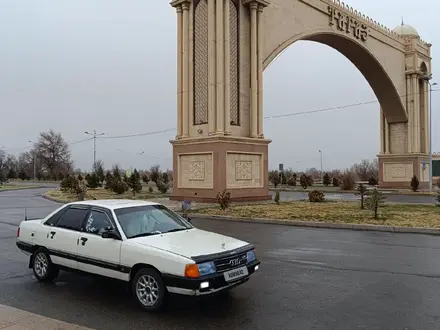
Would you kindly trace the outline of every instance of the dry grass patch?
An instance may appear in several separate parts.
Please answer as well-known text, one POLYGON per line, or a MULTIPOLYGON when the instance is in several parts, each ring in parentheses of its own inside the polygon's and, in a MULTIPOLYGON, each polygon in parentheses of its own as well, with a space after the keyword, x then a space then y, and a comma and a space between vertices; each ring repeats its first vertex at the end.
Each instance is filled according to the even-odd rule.
POLYGON ((271 204, 235 205, 224 211, 219 208, 206 208, 192 211, 195 213, 200 214, 249 218, 284 219, 282 220, 312 221, 338 223, 365 224, 412 227, 440 228, 440 207, 425 205, 401 205, 393 204, 380 208, 380 220, 374 220, 372 211, 360 209, 359 203, 355 202, 336 202, 330 201, 322 203, 313 203, 302 201, 295 201, 293 202, 281 202, 280 205, 271 204))
MULTIPOLYGON (((99 199, 128 199, 143 200, 157 198, 162 198, 167 196, 166 194, 162 194, 155 192, 151 193, 146 190, 139 193, 134 194, 130 191, 123 194, 117 194, 111 191, 106 190, 102 188, 96 189, 88 189, 84 200, 99 199)), ((69 192, 64 192, 58 189, 54 190, 51 190, 46 193, 45 196, 59 202, 66 203, 77 201, 77 195, 69 192)))
POLYGON ((0 191, 5 190, 17 190, 30 189, 37 188, 40 186, 36 185, 1 185, 0 187, 0 191))

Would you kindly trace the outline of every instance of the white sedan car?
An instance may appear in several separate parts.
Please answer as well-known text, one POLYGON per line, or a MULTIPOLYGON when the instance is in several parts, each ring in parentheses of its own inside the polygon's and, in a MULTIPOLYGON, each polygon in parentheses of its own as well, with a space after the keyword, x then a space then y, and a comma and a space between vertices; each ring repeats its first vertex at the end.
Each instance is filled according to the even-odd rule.
POLYGON ((71 270, 100 275, 128 282, 140 306, 147 310, 153 311, 162 307, 169 293, 197 296, 208 295, 225 291, 246 282, 254 272, 258 270, 260 262, 256 257, 254 246, 246 242, 234 238, 195 228, 189 221, 161 204, 143 201, 121 200, 96 200, 76 202, 64 205, 43 219, 23 221, 18 228, 16 244, 18 248, 30 256, 29 265, 38 281, 52 281, 58 274, 59 270, 71 270))

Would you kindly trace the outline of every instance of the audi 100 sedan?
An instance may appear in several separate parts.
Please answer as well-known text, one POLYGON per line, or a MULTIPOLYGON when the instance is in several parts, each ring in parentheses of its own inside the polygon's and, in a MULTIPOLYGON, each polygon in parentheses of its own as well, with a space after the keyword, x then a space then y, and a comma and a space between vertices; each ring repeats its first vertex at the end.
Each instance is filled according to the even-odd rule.
POLYGON ((125 200, 95 200, 77 202, 66 204, 42 219, 22 221, 18 229, 16 243, 19 249, 30 256, 29 265, 38 281, 51 281, 56 278, 60 270, 77 271, 104 276, 127 282, 131 287, 134 297, 143 309, 153 311, 160 309, 168 298, 170 293, 193 296, 203 296, 224 292, 249 280, 250 276, 259 269, 260 263, 256 256, 254 246, 248 243, 234 238, 195 228, 191 222, 163 205, 154 202, 125 200))

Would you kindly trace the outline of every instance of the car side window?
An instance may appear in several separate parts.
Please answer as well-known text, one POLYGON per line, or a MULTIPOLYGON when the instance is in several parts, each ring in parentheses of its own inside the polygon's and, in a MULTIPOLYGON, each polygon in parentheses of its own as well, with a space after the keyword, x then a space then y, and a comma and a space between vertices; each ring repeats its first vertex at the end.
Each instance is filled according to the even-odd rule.
POLYGON ((66 207, 64 207, 49 218, 44 224, 44 225, 53 226, 55 225, 61 215, 66 211, 66 207))
POLYGON ((81 227, 81 225, 85 218, 88 212, 88 209, 82 208, 70 208, 65 211, 65 212, 60 218, 57 224, 57 227, 69 229, 79 231, 81 227))
POLYGON ((92 210, 87 219, 84 223, 82 227, 82 231, 87 233, 100 235, 109 227, 113 227, 112 223, 108 216, 103 212, 95 210, 92 210))

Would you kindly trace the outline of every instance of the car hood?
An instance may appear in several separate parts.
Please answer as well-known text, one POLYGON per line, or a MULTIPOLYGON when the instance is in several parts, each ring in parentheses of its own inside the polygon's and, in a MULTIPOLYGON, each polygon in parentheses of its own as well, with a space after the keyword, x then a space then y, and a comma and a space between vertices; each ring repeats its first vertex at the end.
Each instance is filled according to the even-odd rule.
POLYGON ((194 228, 188 230, 150 236, 135 238, 131 240, 135 243, 142 245, 150 246, 189 258, 197 256, 205 255, 223 252, 236 249, 248 245, 248 243, 231 237, 194 228))

